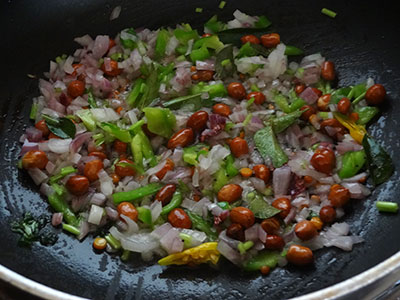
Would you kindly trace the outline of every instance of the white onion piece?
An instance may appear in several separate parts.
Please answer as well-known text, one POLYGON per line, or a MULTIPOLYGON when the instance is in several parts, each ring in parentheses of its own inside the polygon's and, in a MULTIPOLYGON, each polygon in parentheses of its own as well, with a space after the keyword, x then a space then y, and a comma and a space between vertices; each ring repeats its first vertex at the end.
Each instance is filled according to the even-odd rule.
POLYGON ((131 219, 128 217, 122 214, 120 214, 120 218, 123 219, 128 226, 127 230, 124 233, 124 235, 129 236, 135 233, 139 232, 139 227, 136 222, 131 219))
POLYGON ((104 194, 98 193, 94 193, 90 200, 90 203, 92 204, 99 205, 97 206, 103 205, 106 200, 106 196, 104 194))
POLYGON ((22 156, 26 153, 32 150, 39 150, 39 144, 43 144, 41 143, 37 143, 29 142, 28 139, 25 139, 21 149, 20 156, 22 156))
POLYGON ((236 250, 232 248, 224 241, 219 241, 218 243, 217 250, 227 259, 233 263, 237 265, 239 265, 241 261, 241 259, 240 255, 236 250))
POLYGON ((118 18, 121 12, 121 6, 115 6, 110 15, 110 19, 109 17, 110 21, 111 21, 118 18))
POLYGON ((93 49, 92 50, 93 56, 95 59, 99 59, 104 56, 107 52, 109 47, 109 42, 110 40, 108 36, 106 35, 98 35, 95 40, 94 43, 93 49))
POLYGON ((114 185, 111 177, 110 177, 103 169, 98 172, 98 175, 100 183, 100 189, 102 193, 106 196, 110 196, 113 192, 114 185))
MULTIPOLYGON (((68 74, 72 74, 74 72, 74 68, 73 68, 72 64, 74 60, 74 57, 70 56, 68 56, 68 57, 65 61, 63 67, 64 72, 68 74)), ((59 88, 59 86, 54 86, 55 88, 59 88)))
POLYGON ((301 98, 307 102, 307 103, 311 105, 318 101, 319 96, 315 93, 311 87, 307 87, 299 96, 301 98))
POLYGON ((215 69, 215 61, 213 60, 207 59, 209 60, 201 61, 196 61, 196 69, 199 70, 207 70, 214 71, 215 69))
POLYGON ((63 214, 58 212, 59 213, 53 213, 51 222, 52 226, 56 227, 57 226, 61 224, 63 219, 63 214))
POLYGON ((56 165, 52 162, 49 160, 48 163, 47 163, 45 168, 48 173, 51 174, 52 174, 56 167, 56 165))
POLYGON ((40 187, 40 193, 42 193, 44 195, 48 197, 49 196, 54 193, 54 189, 49 185, 46 183, 42 183, 40 187))
POLYGON ((91 208, 89 213, 88 222, 95 225, 99 225, 104 212, 104 210, 103 208, 93 204, 92 203, 91 208))
POLYGON ((95 42, 93 40, 89 35, 85 35, 81 37, 77 37, 73 40, 82 46, 87 47, 95 42))
POLYGON ((106 207, 105 209, 106 213, 110 220, 114 220, 114 221, 118 219, 119 214, 118 214, 117 210, 114 209, 110 207, 106 207))
POLYGON ((150 207, 152 220, 153 223, 157 220, 161 213, 162 209, 162 202, 160 201, 153 201, 153 202, 150 207))
POLYGON ((40 185, 42 183, 46 180, 48 179, 48 177, 43 171, 38 168, 30 168, 32 169, 28 169, 28 173, 33 180, 36 185, 40 185))
POLYGON ((50 139, 48 142, 48 146, 50 151, 60 154, 69 152, 69 147, 72 141, 72 139, 68 138, 70 139, 50 139))
POLYGON ((263 226, 258 226, 258 239, 263 243, 267 242, 266 241, 267 236, 267 232, 261 227, 263 226))
POLYGON ((276 196, 281 195, 286 195, 288 190, 291 178, 291 170, 288 166, 283 166, 283 167, 275 169, 273 172, 273 187, 274 193, 276 196))
POLYGON ((160 242, 161 246, 170 254, 180 252, 183 250, 183 242, 180 238, 179 235, 179 231, 175 228, 171 228, 162 238, 161 236, 160 242))
POLYGON ((350 197, 354 199, 363 199, 367 196, 371 194, 371 192, 368 188, 363 185, 359 183, 352 183, 344 182, 343 181, 342 186, 348 189, 350 193, 350 197))
POLYGON ((125 237, 120 240, 122 248, 133 252, 143 253, 146 252, 151 252, 157 248, 159 247, 159 243, 157 239, 156 239, 148 233, 139 233, 129 237, 125 237))
POLYGON ((262 193, 265 192, 266 188, 265 182, 264 181, 260 179, 255 177, 251 177, 249 180, 251 181, 253 185, 256 190, 262 193))
POLYGON ((77 238, 79 239, 77 240, 82 240, 89 232, 89 223, 86 221, 82 221, 80 225, 79 232, 80 230, 80 233, 77 238))
POLYGON ((156 228, 151 234, 156 237, 160 239, 162 237, 168 233, 168 232, 172 227, 172 225, 171 224, 167 222, 156 228))
POLYGON ((256 242, 258 239, 258 229, 259 225, 260 224, 256 223, 254 225, 249 228, 245 230, 245 240, 247 241, 251 241, 256 242))
POLYGON ((174 53, 174 52, 176 48, 179 44, 179 40, 174 36, 172 36, 168 41, 165 52, 168 56, 174 53))
POLYGON ((190 247, 195 247, 205 242, 207 238, 207 235, 203 232, 195 230, 187 229, 183 229, 182 228, 181 233, 189 235, 192 237, 190 247))
POLYGON ((99 122, 105 122, 116 121, 120 119, 120 115, 115 112, 112 108, 94 108, 89 110, 92 112, 94 118, 99 122))
POLYGON ((78 152, 79 148, 86 142, 89 140, 92 135, 92 133, 90 132, 86 132, 84 133, 83 133, 76 135, 69 146, 70 151, 73 152, 78 152))

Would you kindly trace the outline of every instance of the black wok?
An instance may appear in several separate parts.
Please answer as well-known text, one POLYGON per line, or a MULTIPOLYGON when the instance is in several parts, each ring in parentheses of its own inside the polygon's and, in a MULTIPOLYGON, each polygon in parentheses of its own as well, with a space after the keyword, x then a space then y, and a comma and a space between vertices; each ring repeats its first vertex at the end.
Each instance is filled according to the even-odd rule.
POLYGON ((312 292, 345 280, 374 266, 398 251, 400 246, 400 216, 379 214, 373 205, 377 199, 398 201, 400 190, 397 171, 390 181, 378 187, 368 199, 354 202, 348 207, 346 221, 352 224, 352 233, 360 235, 367 240, 348 254, 335 248, 316 251, 316 265, 305 269, 291 268, 274 270, 268 277, 244 273, 227 263, 222 263, 218 271, 204 265, 196 269, 181 267, 167 268, 141 262, 136 255, 127 263, 121 263, 119 258, 104 253, 94 254, 88 238, 82 243, 63 233, 54 247, 33 246, 31 250, 17 247, 17 236, 10 231, 9 222, 29 210, 38 215, 44 212, 50 213, 47 205, 27 175, 16 169, 19 150, 18 140, 29 120, 31 97, 38 95, 37 80, 28 78, 27 73, 39 76, 49 68, 49 60, 63 53, 72 53, 77 46, 73 41, 75 36, 105 34, 115 35, 120 29, 133 26, 156 28, 187 21, 198 28, 216 12, 225 20, 231 19, 232 12, 237 8, 252 15, 266 14, 272 21, 274 27, 281 35, 284 42, 301 47, 309 54, 319 51, 336 64, 341 85, 360 83, 370 77, 385 85, 389 95, 382 115, 370 130, 385 146, 394 159, 396 169, 400 171, 400 133, 399 126, 400 108, 398 104, 400 77, 400 25, 395 7, 388 1, 335 1, 229 0, 225 9, 218 9, 219 1, 158 0, 112 1, 101 0, 17 1, 8 0, 0 4, 1 59, 0 104, 0 264, 38 282, 72 294, 95 299, 111 298, 134 299, 166 298, 187 299, 200 298, 229 299, 288 298, 312 292), (123 10, 119 19, 109 22, 111 9, 120 4, 123 10), (320 13, 321 7, 327 7, 339 13, 334 20, 320 13), (203 14, 195 13, 195 7, 203 7, 203 14))

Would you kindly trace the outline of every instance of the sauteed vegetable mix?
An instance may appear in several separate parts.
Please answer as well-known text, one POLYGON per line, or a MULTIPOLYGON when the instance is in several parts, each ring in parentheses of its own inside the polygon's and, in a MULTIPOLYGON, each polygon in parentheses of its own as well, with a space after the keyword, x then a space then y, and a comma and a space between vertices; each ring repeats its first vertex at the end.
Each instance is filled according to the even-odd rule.
MULTIPOLYGON (((204 35, 187 24, 155 30, 126 28, 113 39, 102 34, 93 39, 87 35, 74 39, 81 46, 71 55, 62 55, 50 62, 50 71, 39 82, 41 96, 34 98, 30 116, 36 125, 27 128, 21 139, 23 143, 19 167, 27 171, 46 197, 54 213, 51 222, 80 239, 92 237, 94 250, 121 253, 121 259, 126 260, 132 252, 140 253, 145 261, 157 258, 160 265, 195 265, 203 263, 217 264, 221 255, 244 270, 258 270, 265 274, 278 265, 292 264, 301 266, 313 263, 313 250, 333 246, 349 251, 364 239, 350 233, 350 226, 344 222, 344 206, 353 201, 361 201, 370 194, 370 188, 387 180, 393 172, 392 160, 380 144, 367 133, 366 126, 379 112, 379 106, 385 99, 386 89, 371 78, 351 86, 337 87, 337 76, 334 63, 318 53, 304 56, 301 49, 284 43, 279 34, 270 30, 270 22, 266 16, 250 16, 236 10, 233 20, 223 24, 215 15, 204 26, 204 35)), ((20 233, 25 244, 40 239, 39 223, 30 215, 12 228, 20 233)), ((381 211, 397 212, 397 204, 379 202, 376 207, 381 211)), ((52 235, 45 244, 55 243, 56 239, 52 235)))

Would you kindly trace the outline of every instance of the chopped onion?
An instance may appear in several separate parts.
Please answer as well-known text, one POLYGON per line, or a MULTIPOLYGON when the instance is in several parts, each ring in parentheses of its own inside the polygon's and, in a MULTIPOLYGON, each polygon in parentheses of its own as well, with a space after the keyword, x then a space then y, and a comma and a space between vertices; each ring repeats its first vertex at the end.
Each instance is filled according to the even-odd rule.
POLYGON ((98 175, 100 183, 100 189, 102 193, 106 196, 111 196, 111 195, 113 192, 114 185, 111 177, 110 177, 103 169, 98 172, 98 175))
POLYGON ((104 212, 104 209, 101 207, 93 204, 92 203, 91 208, 89 213, 88 222, 95 225, 99 225, 104 212))
POLYGON ((34 127, 28 127, 26 130, 26 138, 27 138, 29 142, 38 142, 42 140, 42 131, 41 131, 34 127))
POLYGON ((204 61, 196 61, 196 69, 199 70, 207 70, 214 71, 215 69, 215 61, 210 59, 208 59, 204 61))
POLYGON ((91 113, 92 113, 94 118, 99 122, 105 122, 116 121, 120 119, 120 115, 115 112, 112 108, 108 108, 107 107, 103 108, 96 108, 90 109, 91 113))
POLYGON ((171 224, 167 222, 156 228, 151 234, 159 239, 167 234, 172 227, 172 225, 171 224))
POLYGON ((111 21, 118 18, 121 12, 121 6, 115 6, 110 15, 110 19, 109 17, 110 21, 111 21))
POLYGON ((26 153, 32 150, 39 150, 39 144, 37 143, 33 143, 28 141, 28 139, 25 139, 24 144, 23 144, 21 149, 20 156, 22 156, 26 153))
POLYGON ((152 219, 152 223, 154 223, 159 217, 161 213, 162 209, 162 202, 160 201, 153 201, 153 202, 150 207, 152 219))
POLYGON ((159 243, 157 239, 156 239, 148 233, 139 233, 133 235, 129 237, 125 237, 120 240, 122 248, 133 252, 144 253, 148 252, 147 253, 151 252, 157 248, 158 248, 160 244, 159 243))
POLYGON ((93 204, 97 205, 99 206, 104 204, 106 200, 106 196, 104 194, 98 193, 94 193, 90 200, 90 203, 93 204))
POLYGON ((249 228, 245 230, 245 240, 247 241, 251 241, 256 242, 258 239, 258 231, 259 225, 260 224, 256 223, 254 225, 249 228))
POLYGON ((30 168, 32 169, 28 169, 28 173, 33 180, 36 185, 39 185, 48 179, 48 177, 43 171, 38 168, 30 168))
POLYGON ((195 247, 201 244, 206 241, 207 237, 207 236, 204 232, 195 230, 187 229, 183 229, 182 228, 181 233, 186 234, 191 236, 191 247, 195 247))
POLYGON ((307 103, 311 105, 315 103, 318 99, 319 98, 317 94, 315 93, 311 87, 307 87, 299 96, 301 98, 307 102, 307 103))
POLYGON ((223 241, 219 241, 218 243, 217 250, 227 259, 233 263, 237 265, 239 265, 241 261, 241 258, 239 253, 234 249, 230 247, 227 243, 223 241))
POLYGON ((183 249, 183 242, 180 238, 179 236, 179 232, 180 231, 175 228, 171 228, 162 238, 161 236, 160 242, 161 246, 170 254, 181 252, 183 249))
POLYGON ((120 218, 123 219, 128 226, 128 227, 125 233, 123 233, 127 236, 129 236, 135 233, 139 232, 139 227, 135 221, 129 218, 129 217, 122 214, 120 214, 120 218))
POLYGON ((92 135, 92 133, 90 132, 87 132, 83 133, 76 135, 69 147, 71 152, 78 152, 79 148, 86 142, 89 140, 92 135))
POLYGON ((114 220, 114 221, 118 220, 119 215, 117 210, 114 209, 110 207, 106 207, 105 209, 106 213, 110 220, 114 220))
POLYGON ((285 195, 287 194, 291 178, 291 170, 288 166, 283 166, 283 167, 275 169, 273 172, 273 186, 274 194, 277 196, 281 195, 285 195))
POLYGON ((61 224, 63 219, 63 214, 58 212, 59 213, 53 213, 51 222, 52 226, 56 227, 57 226, 61 224))
POLYGON ((68 138, 70 139, 50 139, 48 142, 48 146, 50 151, 60 154, 69 152, 69 147, 72 141, 72 139, 68 138))

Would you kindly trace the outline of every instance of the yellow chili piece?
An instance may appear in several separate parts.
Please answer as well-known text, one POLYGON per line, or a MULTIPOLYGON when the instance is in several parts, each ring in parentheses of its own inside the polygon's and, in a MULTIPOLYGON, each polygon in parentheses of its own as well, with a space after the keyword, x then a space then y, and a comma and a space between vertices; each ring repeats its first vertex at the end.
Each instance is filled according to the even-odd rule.
POLYGON ((191 264, 198 264, 210 262, 217 265, 220 255, 219 251, 217 250, 218 242, 207 242, 209 243, 204 243, 196 247, 191 248, 183 251, 179 253, 172 254, 159 260, 158 263, 161 265, 170 265, 174 264, 178 265, 191 264))
POLYGON ((353 138, 355 140, 360 144, 362 144, 362 139, 363 141, 364 136, 367 132, 364 126, 356 124, 355 121, 344 115, 339 113, 334 113, 334 117, 345 127, 349 130, 350 134, 353 138))

